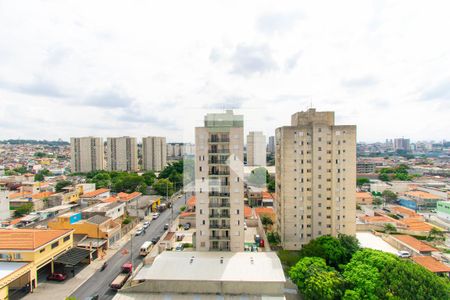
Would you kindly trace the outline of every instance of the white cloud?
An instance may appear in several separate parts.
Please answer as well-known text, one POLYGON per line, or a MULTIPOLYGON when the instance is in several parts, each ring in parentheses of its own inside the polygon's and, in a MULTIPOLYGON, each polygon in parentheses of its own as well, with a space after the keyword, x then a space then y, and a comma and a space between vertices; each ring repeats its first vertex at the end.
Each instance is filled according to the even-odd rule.
POLYGON ((170 2, 127 1, 35 1, 22 5, 16 1, 2 1, 0 7, 0 138, 42 138, 51 139, 82 135, 118 136, 123 134, 139 136, 167 135, 170 142, 191 136, 195 126, 200 125, 205 109, 238 108, 245 114, 246 130, 262 130, 272 136, 276 127, 289 124, 291 113, 308 108, 311 103, 319 110, 334 110, 338 121, 345 124, 358 124, 358 140, 372 141, 406 135, 414 139, 448 139, 449 92, 450 40, 445 38, 449 34, 450 20, 447 15, 449 4, 445 1, 435 1, 424 4, 420 1, 381 2, 353 0, 303 3, 288 0, 281 11, 278 1, 187 1, 177 3, 176 10, 170 2))

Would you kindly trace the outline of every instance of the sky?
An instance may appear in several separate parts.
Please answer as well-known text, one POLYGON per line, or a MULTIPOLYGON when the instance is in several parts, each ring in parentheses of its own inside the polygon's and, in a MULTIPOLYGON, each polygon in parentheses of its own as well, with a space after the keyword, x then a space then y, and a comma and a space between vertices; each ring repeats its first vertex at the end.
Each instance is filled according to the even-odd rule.
POLYGON ((204 113, 230 109, 245 115, 245 131, 263 131, 267 136, 274 135, 275 128, 288 125, 292 114, 313 107, 320 111, 335 111, 337 124, 357 125, 358 141, 375 142, 390 138, 405 137, 414 140, 450 140, 450 1, 307 1, 142 1, 131 0, 125 1, 28 1, 0 0, 0 139, 68 139, 73 136, 166 136, 169 142, 193 142, 194 126, 201 126, 204 113))

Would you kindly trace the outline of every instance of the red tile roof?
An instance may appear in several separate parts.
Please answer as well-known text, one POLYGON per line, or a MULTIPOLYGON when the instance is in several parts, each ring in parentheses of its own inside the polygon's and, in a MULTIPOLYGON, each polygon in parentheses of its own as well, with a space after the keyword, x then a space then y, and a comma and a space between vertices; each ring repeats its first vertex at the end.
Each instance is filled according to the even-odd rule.
POLYGON ((51 192, 41 192, 39 193, 33 194, 32 197, 34 199, 43 199, 48 197, 53 194, 55 193, 51 192))
POLYGON ((442 263, 433 257, 429 256, 416 256, 412 257, 413 261, 429 270, 430 271, 435 273, 450 272, 450 267, 442 263))
POLYGON ((97 189, 97 190, 86 193, 85 193, 80 197, 89 198, 93 198, 102 194, 105 193, 109 192, 111 190, 104 188, 100 188, 102 189, 97 189))
POLYGON ((196 197, 194 196, 192 196, 187 200, 186 205, 189 207, 194 207, 196 204, 196 197))
POLYGON ((111 196, 107 198, 100 200, 104 203, 112 203, 117 201, 118 199, 118 198, 114 196, 111 196))
POLYGON ((122 193, 118 193, 118 195, 117 195, 120 201, 125 202, 127 202, 136 198, 142 195, 143 194, 139 192, 135 192, 128 194, 129 193, 120 192, 122 193))
POLYGON ((59 230, 37 229, 0 229, 0 250, 33 250, 53 241, 65 235, 74 230, 59 230))
POLYGON ((438 250, 419 240, 411 236, 407 235, 395 235, 392 237, 400 241, 414 249, 415 249, 421 252, 429 252, 438 251, 438 250))
POLYGON ((251 218, 252 216, 252 208, 248 206, 245 205, 244 208, 244 217, 247 218, 251 218))

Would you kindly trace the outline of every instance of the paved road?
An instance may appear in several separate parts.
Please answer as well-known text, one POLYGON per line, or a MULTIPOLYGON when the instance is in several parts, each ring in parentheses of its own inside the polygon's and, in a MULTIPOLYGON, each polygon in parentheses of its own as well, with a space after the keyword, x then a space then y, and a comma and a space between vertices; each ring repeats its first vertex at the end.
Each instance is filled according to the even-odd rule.
MULTIPOLYGON (((90 296, 99 295, 100 300, 112 299, 116 292, 108 287, 113 280, 121 271, 121 267, 125 262, 130 261, 130 254, 123 255, 121 250, 120 250, 109 259, 107 268, 103 271, 98 271, 88 280, 75 291, 71 296, 79 300, 83 300, 90 296)), ((144 260, 139 254, 140 246, 145 242, 157 236, 161 236, 164 232, 163 228, 165 224, 170 222, 171 214, 171 209, 168 209, 162 213, 158 219, 152 221, 145 234, 140 236, 133 236, 132 241, 133 247, 132 251, 133 255, 133 265, 136 266, 144 260)), ((174 197, 173 218, 175 219, 179 212, 179 208, 184 205, 188 197, 185 193, 181 198, 177 200, 174 197)), ((124 245, 122 249, 130 249, 131 245, 131 241, 130 241, 124 245)))

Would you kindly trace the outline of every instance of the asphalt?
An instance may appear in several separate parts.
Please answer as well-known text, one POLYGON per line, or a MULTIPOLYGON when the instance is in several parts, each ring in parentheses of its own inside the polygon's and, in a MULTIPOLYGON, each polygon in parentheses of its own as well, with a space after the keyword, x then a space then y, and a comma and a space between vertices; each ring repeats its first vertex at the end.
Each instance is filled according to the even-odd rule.
MULTIPOLYGON (((132 242, 133 266, 139 265, 143 259, 139 254, 140 247, 145 241, 149 241, 156 236, 160 236, 164 233, 163 224, 170 223, 171 213, 171 209, 168 209, 161 213, 159 218, 151 221, 150 226, 146 229, 146 233, 140 236, 133 236, 131 240, 124 245, 120 250, 107 261, 107 266, 105 270, 101 271, 100 270, 95 273, 70 296, 74 297, 78 300, 83 300, 91 296, 98 295, 100 300, 112 299, 115 295, 117 293, 108 286, 121 271, 121 266, 125 263, 130 261, 130 252, 127 254, 123 254, 123 249, 130 251, 132 242)), ((176 218, 180 211, 180 207, 185 204, 189 195, 185 194, 180 198, 173 197, 173 219, 176 218)))

